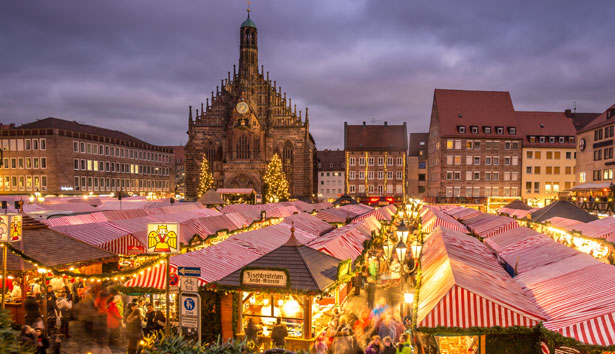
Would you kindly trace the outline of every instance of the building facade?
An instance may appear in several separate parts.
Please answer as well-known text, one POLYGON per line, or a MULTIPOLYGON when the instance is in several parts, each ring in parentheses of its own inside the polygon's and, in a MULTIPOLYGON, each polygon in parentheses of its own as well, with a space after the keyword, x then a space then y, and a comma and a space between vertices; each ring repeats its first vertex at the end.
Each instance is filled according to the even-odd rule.
POLYGON ((255 25, 249 16, 240 26, 240 51, 238 71, 235 67, 212 93, 211 101, 207 100, 194 117, 190 106, 188 128, 188 142, 186 146, 186 196, 190 199, 196 198, 200 172, 203 156, 207 157, 217 188, 251 188, 260 193, 262 189, 262 179, 268 163, 276 153, 280 156, 290 187, 291 197, 314 198, 316 191, 315 174, 316 154, 315 143, 309 131, 308 109, 306 108, 304 117, 275 81, 270 80, 269 73, 265 73, 263 68, 258 66, 258 33, 255 25))
POLYGON ((175 194, 185 195, 185 146, 172 146, 174 157, 175 184, 175 194))
POLYGON ((575 140, 576 130, 572 115, 562 112, 517 112, 518 117, 524 139, 522 157, 522 197, 530 206, 541 207, 547 205, 558 197, 559 192, 572 188, 575 183, 576 155, 576 145, 575 140))
POLYGON ((597 115, 592 121, 580 130, 577 135, 577 172, 576 177, 577 183, 584 185, 586 190, 601 190, 607 188, 614 182, 613 172, 615 168, 615 161, 613 153, 615 138, 615 104, 601 114, 597 115))
POLYGON ((407 174, 408 178, 408 189, 407 193, 410 198, 423 199, 427 189, 427 152, 429 136, 429 133, 410 133, 409 143, 408 166, 408 170, 407 174))
POLYGON ((427 200, 434 202, 467 202, 484 203, 488 197, 496 196, 509 197, 520 196, 522 139, 509 92, 448 90, 436 89, 434 93, 429 133, 427 167, 428 175, 427 200))
POLYGON ((390 201, 399 202, 405 201, 407 184, 407 164, 408 138, 406 124, 400 125, 388 125, 386 121, 383 125, 366 125, 364 121, 362 125, 348 125, 345 121, 344 126, 344 141, 346 176, 346 193, 362 202, 371 198, 388 197, 390 201))
POLYGON ((344 151, 336 150, 322 150, 317 152, 318 166, 318 200, 331 200, 336 199, 344 193, 345 189, 345 156, 344 151))
POLYGON ((16 127, 12 125, 3 127, 0 136, 3 155, 0 189, 1 194, 28 194, 39 192, 45 195, 50 194, 80 195, 87 194, 109 194, 115 192, 124 192, 145 195, 150 193, 165 194, 174 191, 173 150, 167 147, 152 145, 124 133, 55 118, 47 118, 16 127))

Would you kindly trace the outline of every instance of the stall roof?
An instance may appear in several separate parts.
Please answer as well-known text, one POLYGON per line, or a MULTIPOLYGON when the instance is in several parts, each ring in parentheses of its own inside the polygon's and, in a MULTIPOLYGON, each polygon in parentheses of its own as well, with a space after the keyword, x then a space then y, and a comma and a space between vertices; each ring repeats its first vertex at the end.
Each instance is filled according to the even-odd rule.
POLYGON ((595 216, 590 214, 584 210, 567 201, 559 200, 530 214, 531 220, 535 222, 543 222, 554 217, 564 217, 570 219, 578 220, 584 222, 589 222, 599 219, 595 216))
POLYGON ((334 230, 310 242, 309 246, 339 259, 354 259, 362 253, 363 249, 363 242, 372 238, 372 231, 378 230, 381 226, 380 222, 373 216, 372 216, 355 223, 348 224, 334 230))
POLYGON ((515 200, 510 203, 504 206, 503 208, 521 210, 530 210, 533 208, 532 207, 528 205, 521 200, 515 200))
POLYGON ((305 213, 301 213, 290 216, 284 218, 283 223, 294 225, 296 229, 300 229, 313 234, 320 236, 325 234, 334 229, 334 227, 328 223, 312 215, 305 213))
MULTIPOLYGON (((290 289, 295 290, 321 292, 331 287, 337 280, 337 270, 340 260, 302 244, 298 242, 294 234, 294 230, 291 228, 291 235, 286 243, 268 253, 249 263, 244 267, 255 268, 281 268, 287 270, 290 281, 290 289)), ((242 269, 239 269, 215 283, 217 284, 237 287, 241 286, 241 275, 242 269)))
POLYGON ((210 206, 222 205, 226 204, 224 200, 223 200, 219 193, 212 189, 210 189, 197 200, 203 205, 210 206))
MULTIPOLYGON (((43 226, 35 228, 24 228, 23 233, 23 241, 11 244, 21 250, 28 256, 38 261, 47 266, 53 267, 84 262, 110 260, 116 258, 114 254, 72 238, 43 226)), ((13 253, 8 252, 7 265, 7 269, 15 271, 28 270, 32 270, 36 268, 13 253)))
POLYGON ((352 204, 352 205, 356 204, 360 204, 358 202, 349 195, 348 194, 344 194, 341 196, 332 203, 334 206, 341 205, 347 205, 352 204))
POLYGON ((499 216, 488 214, 483 214, 479 216, 465 220, 464 222, 469 229, 477 235, 484 238, 490 237, 509 230, 519 227, 517 221, 511 218, 503 216, 499 216))
POLYGON ((595 238, 600 238, 605 239, 611 242, 615 242, 615 217, 607 217, 587 223, 578 223, 570 226, 568 229, 580 232, 584 236, 595 238))
POLYGON ((503 327, 518 326, 533 327, 545 318, 545 314, 523 294, 521 287, 504 271, 489 249, 475 238, 446 228, 439 227, 427 237, 423 250, 422 263, 422 282, 419 295, 418 316, 419 327, 488 327, 499 326, 503 327))

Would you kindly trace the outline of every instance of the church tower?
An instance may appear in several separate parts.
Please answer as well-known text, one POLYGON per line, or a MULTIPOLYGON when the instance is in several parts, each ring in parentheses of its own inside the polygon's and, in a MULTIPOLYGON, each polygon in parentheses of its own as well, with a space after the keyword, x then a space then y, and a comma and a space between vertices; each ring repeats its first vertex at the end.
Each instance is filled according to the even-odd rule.
POLYGON ((309 131, 308 111, 306 107, 304 119, 301 112, 281 88, 258 63, 258 34, 257 29, 248 9, 248 17, 241 23, 239 43, 240 52, 238 70, 233 64, 233 72, 228 71, 227 75, 200 107, 193 119, 192 107, 190 108, 188 118, 188 142, 186 146, 186 199, 196 199, 201 163, 206 155, 217 188, 251 188, 260 194, 262 190, 262 179, 267 166, 275 153, 282 159, 284 171, 289 182, 291 196, 308 200, 315 196, 315 143, 309 131))

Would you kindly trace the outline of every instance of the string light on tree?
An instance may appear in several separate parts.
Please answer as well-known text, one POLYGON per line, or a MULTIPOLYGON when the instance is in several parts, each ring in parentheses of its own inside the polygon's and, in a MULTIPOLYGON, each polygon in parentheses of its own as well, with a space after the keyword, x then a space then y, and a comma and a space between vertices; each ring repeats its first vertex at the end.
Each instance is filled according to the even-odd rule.
POLYGON ((263 179, 265 191, 265 200, 268 202, 279 202, 288 200, 290 195, 288 182, 284 173, 281 160, 277 154, 274 154, 271 161, 268 165, 267 170, 263 179))
POLYGON ((213 175, 210 171, 208 162, 207 158, 205 154, 203 154, 203 158, 201 166, 200 175, 199 187, 198 192, 198 196, 199 198, 206 192, 210 189, 212 189, 215 187, 213 175))

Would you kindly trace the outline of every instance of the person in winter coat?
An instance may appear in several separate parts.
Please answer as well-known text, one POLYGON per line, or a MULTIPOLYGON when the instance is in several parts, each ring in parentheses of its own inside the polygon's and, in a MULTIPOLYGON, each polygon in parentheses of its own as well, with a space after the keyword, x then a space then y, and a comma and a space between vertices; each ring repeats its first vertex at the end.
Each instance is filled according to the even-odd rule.
POLYGON ((119 344, 120 334, 120 330, 122 319, 122 305, 121 300, 119 295, 115 295, 107 300, 107 328, 109 332, 109 345, 111 346, 119 344))
POLYGON ((354 339, 350 332, 348 328, 344 328, 336 334, 333 340, 331 348, 333 354, 353 354, 355 345, 354 339))
POLYGON ((143 338, 142 322, 142 317, 139 309, 133 304, 130 305, 131 312, 128 316, 126 320, 126 327, 129 341, 127 350, 127 354, 136 354, 138 350, 138 345, 139 341, 143 338))
POLYGON ((413 352, 412 344, 410 342, 408 334, 404 333, 400 335, 400 341, 397 345, 397 354, 412 354, 413 352))
POLYGON ((27 325, 22 326, 22 327, 20 335, 18 336, 18 340, 22 343, 30 346, 35 347, 37 342, 37 334, 35 330, 31 327, 27 325))
POLYGON ((376 335, 372 336, 372 340, 367 347, 365 351, 365 354, 382 354, 383 350, 383 345, 382 345, 380 336, 376 335))
POLYGON ((260 346, 260 341, 258 335, 260 331, 262 331, 261 327, 254 323, 254 319, 249 317, 247 325, 245 329, 245 333, 247 341, 250 342, 254 343, 257 347, 260 346))
POLYGON ((328 350, 327 342, 325 332, 323 331, 317 336, 312 349, 312 353, 315 354, 326 354, 328 350))
POLYGON ((146 324, 144 331, 145 332, 145 336, 149 336, 154 333, 158 331, 162 331, 165 327, 166 321, 164 314, 159 310, 154 310, 153 304, 147 304, 147 312, 145 316, 146 324))
POLYGON ((396 354, 397 349, 394 345, 392 341, 391 337, 388 336, 383 338, 383 350, 382 354, 396 354))
POLYGON ((278 317, 276 320, 276 324, 272 330, 271 335, 272 343, 275 348, 284 348, 285 343, 285 339, 288 335, 288 332, 286 326, 281 323, 281 318, 278 317))
POLYGON ((34 296, 28 296, 24 304, 25 311, 26 315, 25 316, 25 320, 27 325, 31 326, 41 318, 41 313, 40 313, 38 304, 34 296))
POLYGON ((47 354, 47 348, 49 348, 49 341, 48 337, 44 335, 43 330, 40 328, 36 328, 37 340, 36 346, 36 350, 35 354, 47 354))

